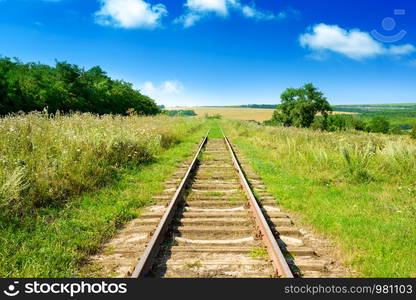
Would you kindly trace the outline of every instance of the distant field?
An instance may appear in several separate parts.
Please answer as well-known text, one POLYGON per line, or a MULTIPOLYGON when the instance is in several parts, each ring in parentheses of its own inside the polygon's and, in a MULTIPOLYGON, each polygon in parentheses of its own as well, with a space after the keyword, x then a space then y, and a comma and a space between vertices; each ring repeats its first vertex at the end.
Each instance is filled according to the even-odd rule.
MULTIPOLYGON (((249 108, 237 107, 188 107, 184 108, 168 108, 168 110, 193 110, 197 114, 197 118, 203 118, 207 114, 210 116, 219 114, 226 119, 237 120, 253 120, 258 122, 262 122, 271 119, 273 114, 274 109, 249 108)), ((349 112, 334 112, 334 114, 349 114, 349 112)))
POLYGON ((169 108, 169 110, 181 110, 179 109, 193 110, 197 114, 197 118, 203 118, 207 114, 211 116, 218 114, 222 116, 227 119, 238 120, 254 120, 260 122, 272 119, 273 110, 271 109, 242 108, 236 107, 237 108, 225 107, 192 107, 190 108, 169 108))

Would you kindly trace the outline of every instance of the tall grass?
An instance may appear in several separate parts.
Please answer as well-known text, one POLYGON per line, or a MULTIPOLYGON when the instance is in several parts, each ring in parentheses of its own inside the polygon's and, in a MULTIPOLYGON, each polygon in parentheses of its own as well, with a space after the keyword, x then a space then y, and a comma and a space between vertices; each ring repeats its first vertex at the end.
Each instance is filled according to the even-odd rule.
POLYGON ((364 180, 393 181, 397 183, 414 183, 416 178, 416 143, 406 136, 397 136, 355 132, 357 131, 343 132, 324 132, 286 127, 268 127, 245 122, 228 122, 228 132, 235 136, 247 138, 256 144, 273 150, 273 155, 284 161, 289 161, 292 167, 307 173, 315 170, 335 172, 339 180, 364 180))
POLYGON ((50 205, 61 205, 72 196, 101 187, 115 180, 121 169, 153 160, 160 151, 168 148, 182 139, 187 133, 200 125, 202 121, 190 120, 185 123, 181 118, 158 117, 120 116, 98 116, 90 114, 55 115, 51 116, 45 113, 33 113, 26 115, 8 116, 0 119, 0 214, 11 214, 24 216, 34 209, 50 205))

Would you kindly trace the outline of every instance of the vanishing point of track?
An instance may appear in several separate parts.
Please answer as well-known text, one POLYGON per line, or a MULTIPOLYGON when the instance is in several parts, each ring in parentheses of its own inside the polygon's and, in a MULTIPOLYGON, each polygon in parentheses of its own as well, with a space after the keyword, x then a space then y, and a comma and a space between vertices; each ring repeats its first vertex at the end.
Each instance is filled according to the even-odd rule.
MULTIPOLYGON (((242 169, 234 150, 227 137, 220 139, 210 139, 207 134, 199 146, 195 156, 178 186, 144 251, 132 275, 133 278, 146 277, 278 277, 292 278, 293 274, 276 240, 275 235, 266 218, 265 214, 281 225, 286 225, 290 221, 285 214, 277 211, 266 212, 258 203, 242 169)), ((174 186, 179 180, 171 182, 174 186)))

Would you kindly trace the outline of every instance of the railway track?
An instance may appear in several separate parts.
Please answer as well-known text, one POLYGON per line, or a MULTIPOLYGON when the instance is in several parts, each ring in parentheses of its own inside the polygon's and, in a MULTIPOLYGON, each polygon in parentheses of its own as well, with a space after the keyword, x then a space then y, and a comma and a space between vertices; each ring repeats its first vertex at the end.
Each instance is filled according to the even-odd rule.
POLYGON ((304 233, 293 225, 291 218, 276 206, 276 199, 266 191, 266 187, 241 154, 233 148, 229 140, 225 136, 221 139, 213 139, 205 137, 198 147, 192 160, 182 164, 173 177, 166 182, 164 193, 154 197, 157 203, 142 213, 140 218, 132 221, 120 231, 118 235, 104 247, 104 253, 92 258, 112 276, 137 278, 142 277, 216 278, 338 277, 337 270, 332 271, 327 268, 331 263, 320 258, 304 233))
MULTIPOLYGON (((170 202, 155 232, 147 246, 132 276, 136 278, 145 276, 164 277, 269 277, 275 276, 292 278, 293 275, 278 245, 273 233, 256 200, 227 138, 210 140, 207 136, 201 144, 185 175, 170 202)), ((284 213, 269 210, 268 214, 280 224, 287 225, 291 222, 284 213)), ((178 179, 170 182, 175 188, 178 183, 178 179)), ((156 217, 158 214, 147 214, 146 217, 156 217)))

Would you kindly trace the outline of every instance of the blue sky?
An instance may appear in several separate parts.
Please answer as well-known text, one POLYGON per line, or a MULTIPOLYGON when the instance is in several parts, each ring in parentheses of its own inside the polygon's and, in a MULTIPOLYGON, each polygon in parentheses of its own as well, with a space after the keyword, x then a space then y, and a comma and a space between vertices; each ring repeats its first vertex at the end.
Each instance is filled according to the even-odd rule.
POLYGON ((132 82, 134 86, 156 99, 158 103, 170 106, 227 105, 257 103, 278 103, 280 94, 286 87, 297 87, 311 81, 324 92, 332 104, 416 102, 416 2, 403 0, 389 1, 351 0, 347 1, 319 0, 93 0, 0 0, 0 55, 51 64, 56 60, 65 60, 88 68, 98 64, 113 77, 132 82))

